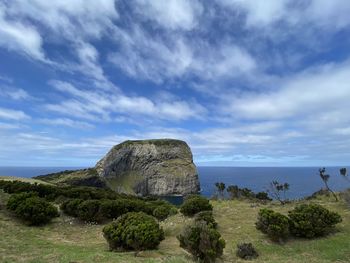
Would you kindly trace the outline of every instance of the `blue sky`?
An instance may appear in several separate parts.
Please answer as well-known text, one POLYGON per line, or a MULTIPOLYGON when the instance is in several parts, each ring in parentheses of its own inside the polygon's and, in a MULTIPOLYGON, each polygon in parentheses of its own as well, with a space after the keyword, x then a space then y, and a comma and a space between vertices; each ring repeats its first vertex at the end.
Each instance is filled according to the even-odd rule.
POLYGON ((344 0, 273 0, 267 1, 245 0, 167 0, 127 0, 50 0, 0 0, 0 166, 90 166, 103 156, 110 147, 127 139, 174 138, 185 140, 192 148, 195 162, 200 165, 262 166, 313 166, 348 165, 350 157, 350 1, 344 0))

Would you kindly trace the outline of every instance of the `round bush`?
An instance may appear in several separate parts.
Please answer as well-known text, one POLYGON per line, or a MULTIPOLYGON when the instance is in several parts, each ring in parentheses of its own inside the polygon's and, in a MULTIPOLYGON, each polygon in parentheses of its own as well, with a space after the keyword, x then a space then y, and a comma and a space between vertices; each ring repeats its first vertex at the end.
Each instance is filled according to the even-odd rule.
POLYGON ((192 254, 194 258, 199 260, 203 262, 215 262, 215 259, 219 257, 223 254, 223 250, 225 246, 225 241, 221 237, 220 233, 215 229, 209 226, 205 222, 201 221, 200 222, 196 222, 192 225, 187 226, 182 233, 177 237, 180 243, 180 246, 192 254))
POLYGON ((38 197, 30 197, 21 202, 15 210, 16 216, 28 222, 32 225, 38 225, 48 223, 52 218, 60 216, 59 215, 57 208, 46 201, 45 200, 38 197))
POLYGON ((342 221, 341 217, 338 213, 332 212, 318 204, 304 204, 297 206, 293 211, 289 211, 290 225, 290 229, 292 234, 296 236, 301 237, 311 238, 325 235, 331 230, 333 229, 336 224, 342 221))
POLYGON ((215 228, 217 227, 217 224, 214 218, 212 211, 204 211, 197 213, 195 216, 195 221, 200 222, 198 221, 202 221, 206 222, 207 225, 208 223, 208 226, 215 228))
POLYGON ((156 208, 153 211, 153 216, 159 220, 164 220, 169 216, 171 211, 170 212, 171 207, 165 206, 160 206, 156 208))
POLYGON ((79 204, 77 208, 77 214, 79 219, 84 221, 91 222, 100 222, 102 219, 102 217, 100 213, 100 206, 101 202, 98 200, 86 200, 79 204))
POLYGON ((287 238, 289 234, 289 221, 288 217, 285 216, 272 210, 266 209, 261 209, 258 215, 258 219, 256 223, 256 228, 269 236, 272 240, 277 241, 281 241, 287 238))
POLYGON ((103 228, 103 233, 108 243, 111 250, 123 251, 124 250, 135 250, 137 251, 156 248, 159 244, 164 238, 164 231, 159 225, 153 217, 142 212, 130 212, 121 216, 111 223, 107 225, 103 228))
POLYGON ((100 210, 101 216, 102 216, 107 219, 115 219, 124 214, 128 212, 127 208, 125 204, 124 200, 105 200, 100 203, 100 210))
POLYGON ((240 243, 242 244, 238 244, 237 247, 236 255, 241 258, 246 260, 250 260, 258 257, 258 253, 254 247, 253 247, 252 243, 240 243))
POLYGON ((180 209, 181 213, 182 213, 186 216, 192 216, 199 212, 204 211, 210 211, 213 209, 211 203, 210 205, 209 200, 204 197, 196 195, 195 195, 187 198, 182 205, 180 209))
POLYGON ((28 198, 37 196, 37 194, 33 192, 23 192, 25 193, 13 194, 11 195, 7 203, 7 209, 12 210, 10 211, 15 211, 18 206, 26 199, 28 198))
POLYGON ((60 207, 62 211, 66 214, 71 216, 76 217, 78 216, 78 206, 85 200, 79 199, 71 199, 71 200, 64 201, 60 207))

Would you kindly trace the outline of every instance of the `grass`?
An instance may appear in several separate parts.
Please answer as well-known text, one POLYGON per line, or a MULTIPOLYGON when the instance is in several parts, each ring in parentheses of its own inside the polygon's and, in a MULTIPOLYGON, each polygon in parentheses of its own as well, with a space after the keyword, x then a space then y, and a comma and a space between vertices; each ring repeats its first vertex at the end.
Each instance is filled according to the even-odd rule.
POLYGON ((52 183, 45 182, 41 180, 29 178, 24 178, 13 176, 0 176, 0 180, 9 181, 16 181, 14 180, 18 181, 30 183, 38 183, 50 185, 52 183))
MULTIPOLYGON (((8 195, 0 191, 0 262, 117 262, 155 262, 178 263, 192 262, 189 254, 180 247, 176 238, 185 224, 192 220, 179 214, 171 217, 161 223, 164 229, 166 237, 157 250, 140 252, 137 256, 132 252, 117 253, 108 251, 108 246, 102 235, 102 225, 90 225, 84 224, 64 215, 53 220, 51 224, 40 227, 28 227, 18 220, 13 218, 4 208, 8 195)), ((226 247, 221 262, 247 262, 235 256, 236 244, 240 242, 252 242, 260 254, 259 258, 251 262, 285 262, 289 263, 306 262, 310 263, 343 262, 349 262, 350 254, 350 211, 343 202, 335 202, 325 196, 312 201, 323 205, 332 210, 340 213, 344 221, 338 225, 335 232, 326 237, 313 240, 297 239, 290 239, 285 244, 281 245, 270 242, 265 235, 256 230, 254 225, 258 211, 263 207, 268 207, 285 214, 294 207, 294 203, 283 206, 274 203, 266 205, 257 204, 247 201, 212 201, 214 208, 214 216, 218 223, 218 229, 226 241, 226 247)))

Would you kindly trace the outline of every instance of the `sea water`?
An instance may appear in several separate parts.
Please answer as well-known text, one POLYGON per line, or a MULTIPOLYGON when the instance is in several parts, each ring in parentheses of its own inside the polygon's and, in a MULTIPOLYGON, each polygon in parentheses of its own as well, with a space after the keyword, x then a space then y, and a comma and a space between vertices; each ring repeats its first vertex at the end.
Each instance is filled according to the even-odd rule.
MULTIPOLYGON (((282 183, 290 183, 290 189, 287 193, 287 197, 291 199, 297 199, 310 195, 324 186, 319 176, 318 171, 319 167, 198 167, 199 178, 201 187, 201 194, 207 197, 211 197, 215 192, 215 182, 223 182, 226 186, 233 185, 237 185, 240 187, 246 187, 251 189, 255 192, 268 190, 272 181, 276 180, 282 183)), ((16 176, 21 177, 29 177, 67 170, 81 169, 83 167, 0 167, 0 175, 16 176)), ((343 178, 339 173, 340 167, 327 167, 327 172, 330 176, 329 183, 330 187, 337 191, 343 190, 350 187, 350 183, 343 178)))

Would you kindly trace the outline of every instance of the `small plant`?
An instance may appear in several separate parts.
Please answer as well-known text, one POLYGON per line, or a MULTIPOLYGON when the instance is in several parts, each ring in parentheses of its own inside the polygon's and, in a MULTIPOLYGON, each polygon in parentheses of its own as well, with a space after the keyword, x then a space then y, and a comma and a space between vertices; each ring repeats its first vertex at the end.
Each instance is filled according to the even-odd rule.
POLYGON ((281 242, 283 241, 288 237, 289 233, 289 221, 288 217, 269 209, 262 209, 259 211, 258 218, 256 224, 256 228, 262 232, 268 235, 273 241, 277 241, 281 242))
POLYGON ((209 226, 215 228, 217 227, 217 223, 214 218, 212 211, 204 211, 197 213, 195 216, 195 220, 196 222, 203 221, 207 223, 208 225, 209 226))
POLYGON ((171 212, 169 207, 165 206, 160 206, 156 208, 153 211, 153 216, 159 220, 162 221, 166 219, 170 214, 170 212, 171 212))
POLYGON ((159 244, 164 238, 164 234, 163 230, 152 216, 146 214, 142 212, 130 212, 121 216, 111 223, 107 225, 103 228, 103 233, 108 243, 111 250, 123 251, 128 250, 135 250, 137 251, 156 248, 159 244))
POLYGON ((37 197, 30 197, 25 199, 19 204, 15 210, 15 213, 17 217, 22 219, 26 221, 31 225, 39 225, 44 224, 50 222, 52 218, 58 217, 59 215, 57 208, 48 202, 41 198, 37 197))
POLYGON ((324 168, 320 168, 319 171, 319 175, 323 182, 324 182, 326 189, 330 192, 331 192, 334 197, 336 201, 338 201, 338 197, 337 196, 330 188, 328 184, 328 179, 329 181, 330 175, 328 174, 326 174, 326 169, 324 168))
POLYGON ((204 197, 198 195, 194 195, 186 198, 180 209, 180 212, 184 214, 186 216, 192 216, 199 212, 204 211, 210 211, 213 209, 211 203, 210 205, 209 200, 204 197))
POLYGON ((350 208, 350 189, 345 190, 344 193, 343 191, 341 195, 342 197, 345 201, 349 208, 350 208))
POLYGON ((255 198, 263 201, 270 201, 273 200, 269 197, 267 192, 258 192, 255 196, 255 198))
POLYGON ((226 187, 224 183, 222 182, 217 182, 216 184, 215 182, 216 189, 217 187, 218 196, 220 196, 223 200, 225 197, 224 191, 226 187))
POLYGON ((240 188, 236 185, 231 185, 227 187, 227 191, 229 194, 231 199, 235 199, 240 197, 240 190, 239 192, 240 188))
POLYGON ((23 192, 25 193, 13 194, 11 195, 7 203, 7 209, 13 211, 15 211, 18 206, 25 200, 28 198, 37 196, 37 194, 33 192, 27 192, 29 193, 23 192))
POLYGON ((286 193, 289 189, 290 185, 287 183, 280 183, 277 181, 272 181, 270 185, 270 189, 272 194, 275 198, 277 200, 283 205, 287 203, 286 193))
POLYGON ((78 205, 77 210, 77 214, 79 219, 84 221, 91 222, 100 222, 102 219, 102 217, 100 213, 100 206, 101 202, 98 200, 86 200, 78 205))
POLYGON ((333 229, 336 224, 342 221, 341 217, 338 213, 332 212, 318 204, 303 204, 293 208, 295 210, 289 211, 290 225, 290 230, 292 234, 296 236, 301 237, 311 238, 325 235, 331 230, 333 229))
POLYGON ((199 221, 201 222, 196 222, 192 225, 186 226, 181 234, 177 237, 180 243, 180 246, 192 254, 196 260, 207 263, 215 262, 215 259, 219 257, 223 254, 223 250, 225 246, 225 241, 221 237, 220 233, 215 229, 211 227, 203 221, 199 221))
POLYGON ((249 260, 254 259, 258 257, 258 253, 254 247, 253 247, 252 243, 240 243, 242 244, 238 244, 237 247, 236 255, 240 258, 247 260, 249 260))
POLYGON ((62 211, 66 214, 71 216, 76 217, 78 216, 78 206, 85 200, 79 199, 70 199, 72 200, 68 200, 62 203, 60 207, 62 211))

